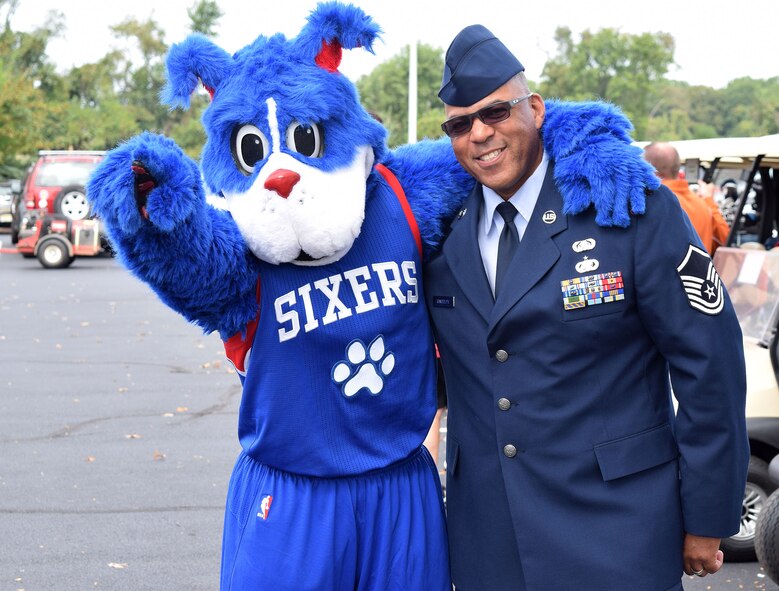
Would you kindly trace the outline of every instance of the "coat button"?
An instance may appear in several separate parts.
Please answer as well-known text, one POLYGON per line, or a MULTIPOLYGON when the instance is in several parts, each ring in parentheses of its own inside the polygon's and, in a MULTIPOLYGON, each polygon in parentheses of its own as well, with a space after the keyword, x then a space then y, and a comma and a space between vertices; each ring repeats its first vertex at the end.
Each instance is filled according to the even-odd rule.
POLYGON ((511 444, 507 444, 509 445, 504 446, 503 451, 504 455, 508 458, 512 458, 516 456, 517 452, 517 448, 513 445, 511 444))
POLYGON ((506 398, 500 398, 497 403, 500 410, 505 411, 509 410, 511 406, 511 402, 506 398))
POLYGON ((495 357, 497 361, 501 362, 505 362, 508 358, 509 357, 508 353, 504 350, 501 349, 496 352, 495 357))

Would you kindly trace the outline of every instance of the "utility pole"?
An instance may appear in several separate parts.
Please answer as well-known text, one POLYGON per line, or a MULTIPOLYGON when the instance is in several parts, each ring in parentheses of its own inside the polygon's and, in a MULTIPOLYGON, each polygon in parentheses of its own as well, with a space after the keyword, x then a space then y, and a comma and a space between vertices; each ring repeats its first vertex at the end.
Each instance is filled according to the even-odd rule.
POLYGON ((408 93, 408 144, 416 143, 417 139, 417 42, 415 36, 411 41, 409 47, 409 70, 408 93))

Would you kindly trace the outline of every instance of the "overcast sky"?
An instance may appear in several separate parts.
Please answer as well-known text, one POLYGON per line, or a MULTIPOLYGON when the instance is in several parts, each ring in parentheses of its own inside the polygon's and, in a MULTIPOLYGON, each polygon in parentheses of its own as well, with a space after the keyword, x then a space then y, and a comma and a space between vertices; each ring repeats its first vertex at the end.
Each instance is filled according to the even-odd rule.
MULTIPOLYGON (((557 53, 553 35, 557 26, 567 26, 573 31, 575 41, 583 30, 595 31, 609 27, 631 34, 669 32, 676 41, 675 66, 667 76, 671 78, 721 88, 733 79, 744 76, 762 79, 779 76, 779 35, 776 31, 779 14, 779 3, 775 0, 653 0, 649 2, 632 2, 628 0, 543 0, 532 2, 524 0, 354 0, 383 28, 382 40, 374 46, 376 56, 359 49, 346 52, 341 71, 352 79, 368 73, 379 63, 391 57, 413 39, 444 49, 463 26, 478 23, 486 26, 510 48, 525 66, 529 78, 538 82, 544 62, 557 53)), ((49 45, 49 54, 63 71, 73 66, 96 61, 110 49, 122 47, 107 28, 131 16, 141 21, 151 16, 165 32, 165 42, 171 44, 181 40, 189 33, 187 10, 196 0, 133 0, 127 3, 108 0, 22 0, 10 24, 16 30, 29 30, 43 24, 47 11, 54 9, 64 12, 66 28, 63 36, 49 45)), ((235 52, 258 36, 280 32, 291 38, 298 33, 316 2, 312 0, 217 0, 224 14, 220 20, 215 41, 228 52, 235 52)))

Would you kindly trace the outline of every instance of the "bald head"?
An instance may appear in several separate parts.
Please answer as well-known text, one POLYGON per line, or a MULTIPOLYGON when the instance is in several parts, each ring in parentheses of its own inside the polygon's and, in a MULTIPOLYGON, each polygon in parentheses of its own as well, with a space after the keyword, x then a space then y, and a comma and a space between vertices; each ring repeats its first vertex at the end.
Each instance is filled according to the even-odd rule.
POLYGON ((671 144, 664 142, 652 142, 644 149, 644 158, 656 169, 658 176, 662 179, 667 179, 671 180, 679 178, 680 160, 678 152, 671 144))

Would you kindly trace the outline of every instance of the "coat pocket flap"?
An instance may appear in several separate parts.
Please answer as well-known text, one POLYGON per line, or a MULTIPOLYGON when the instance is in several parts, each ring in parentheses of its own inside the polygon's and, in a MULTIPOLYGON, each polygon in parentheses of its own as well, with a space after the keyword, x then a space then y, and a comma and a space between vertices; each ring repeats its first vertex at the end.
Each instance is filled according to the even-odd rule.
POLYGON ((678 448, 669 424, 666 424, 622 438, 595 445, 594 450, 604 481, 613 480, 654 467, 675 459, 678 455, 678 448))

